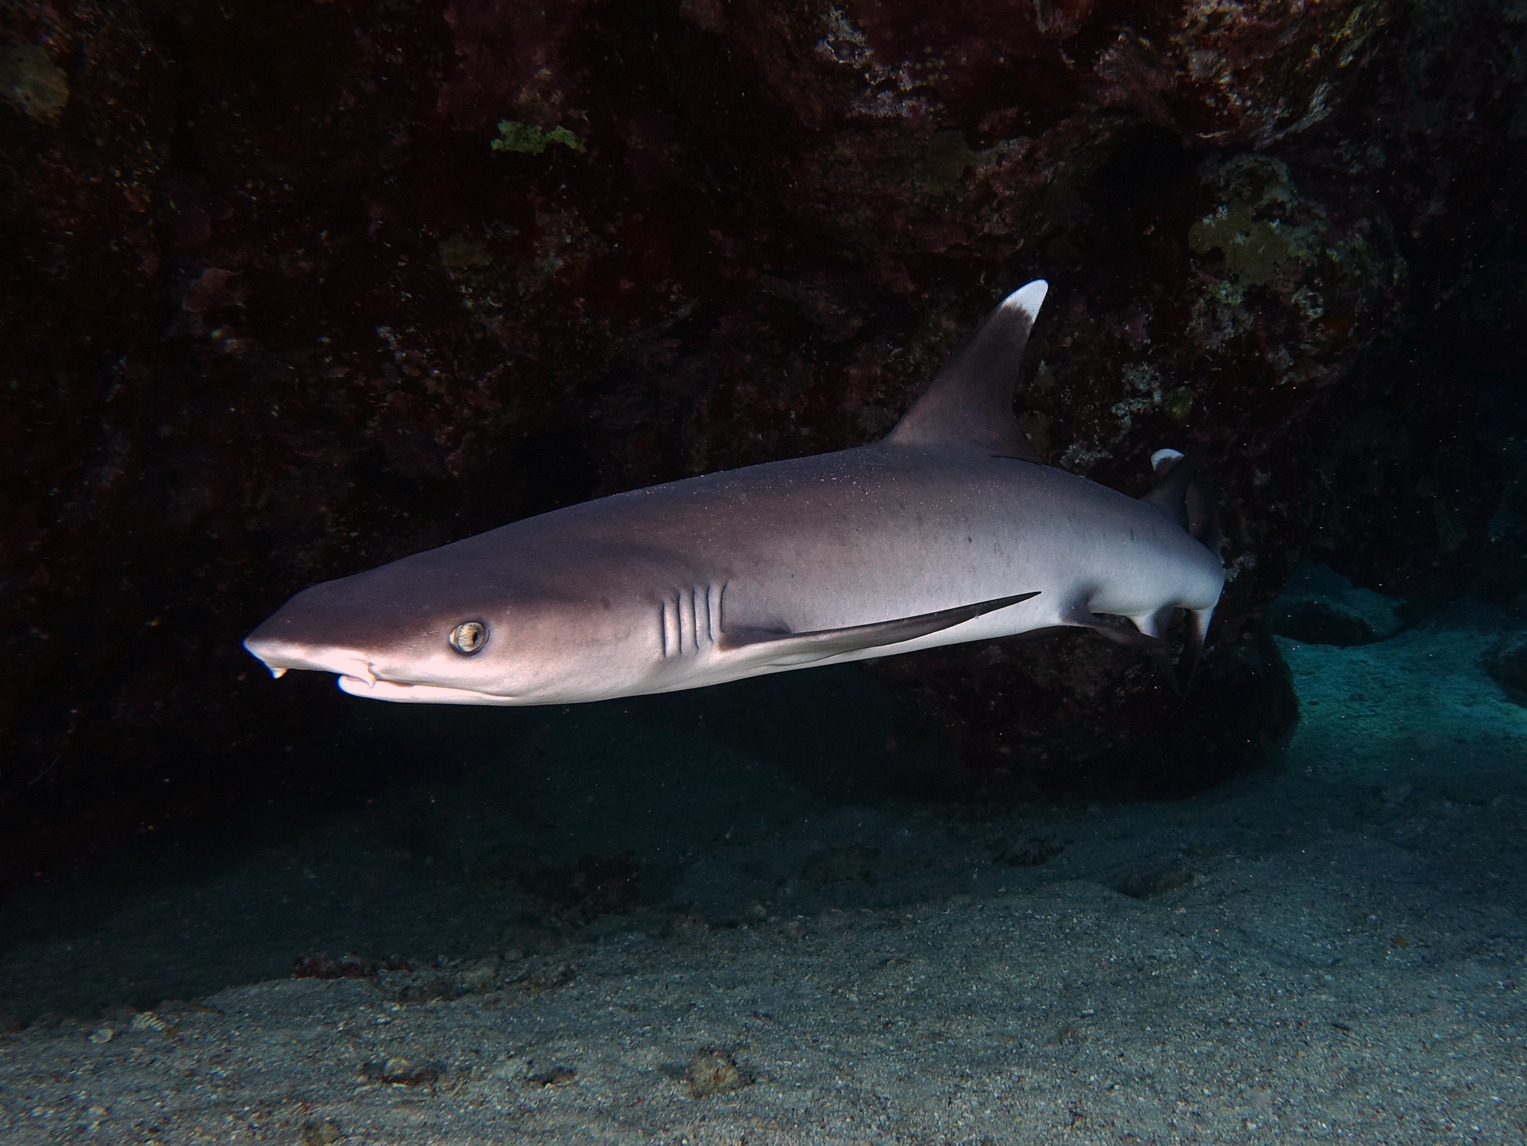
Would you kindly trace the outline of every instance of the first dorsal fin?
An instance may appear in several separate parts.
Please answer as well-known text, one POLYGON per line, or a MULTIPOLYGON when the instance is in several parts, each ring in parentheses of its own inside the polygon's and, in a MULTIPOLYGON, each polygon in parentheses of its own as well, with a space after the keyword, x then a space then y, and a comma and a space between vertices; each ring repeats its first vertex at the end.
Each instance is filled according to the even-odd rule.
POLYGON ((1011 294, 983 321, 928 386, 885 440, 908 445, 973 447, 989 453, 1032 461, 1039 460, 1012 413, 1012 400, 1017 371, 1032 326, 1049 287, 1044 280, 1034 280, 1011 294))

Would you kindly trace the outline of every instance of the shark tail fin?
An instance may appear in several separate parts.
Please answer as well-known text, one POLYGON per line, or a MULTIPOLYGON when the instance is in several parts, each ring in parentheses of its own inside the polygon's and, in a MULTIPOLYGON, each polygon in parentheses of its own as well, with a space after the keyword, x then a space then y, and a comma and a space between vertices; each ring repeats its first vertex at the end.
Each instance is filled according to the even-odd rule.
POLYGON ((1204 610, 1190 610, 1188 614, 1187 632, 1182 657, 1186 667, 1174 666, 1169 658, 1163 656, 1156 659, 1156 668, 1159 676, 1179 700, 1173 717, 1181 713, 1196 679, 1203 658, 1209 621, 1213 611, 1212 607, 1204 610))
MULTIPOLYGON (((1157 450, 1150 459, 1157 478, 1156 484, 1142 499, 1165 512, 1218 559, 1220 555, 1222 540, 1214 491, 1202 464, 1204 450, 1196 444, 1183 451, 1168 448, 1157 450)), ((1158 672, 1177 695, 1185 697, 1197 674, 1213 609, 1190 610, 1183 653, 1184 670, 1180 678, 1164 653, 1155 653, 1158 672)), ((1155 634, 1164 632, 1166 618, 1156 617, 1148 630, 1155 634)))
POLYGON ((1188 610, 1180 658, 1173 659, 1167 639, 1176 608, 1168 605, 1151 614, 1131 619, 1142 636, 1136 643, 1149 654, 1159 679, 1166 688, 1179 698, 1185 698, 1196 678, 1203 655, 1208 627, 1214 608, 1188 610))

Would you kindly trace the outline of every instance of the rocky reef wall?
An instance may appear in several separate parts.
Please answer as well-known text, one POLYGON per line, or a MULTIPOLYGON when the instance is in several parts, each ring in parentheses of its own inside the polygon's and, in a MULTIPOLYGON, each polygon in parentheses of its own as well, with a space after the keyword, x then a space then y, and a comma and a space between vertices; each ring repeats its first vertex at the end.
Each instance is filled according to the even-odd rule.
POLYGON ((1293 720, 1283 670, 1254 621, 1301 556, 1311 552, 1357 581, 1429 607, 1466 591, 1518 595, 1524 531, 1489 526, 1517 475, 1488 403, 1520 401, 1527 255, 1527 12, 1512 0, 1013 0, 981 2, 690 0, 650 4, 259 0, 11 0, 0 8, 0 468, 0 665, 0 880, 144 831, 226 816, 275 793, 342 792, 375 781, 357 765, 318 781, 290 748, 322 734, 339 698, 295 689, 274 705, 238 639, 293 590, 559 504, 692 473, 859 444, 885 431, 962 335, 1003 291, 1042 274, 1053 286, 1025 368, 1018 408, 1046 459, 1137 494, 1158 445, 1202 442, 1222 497, 1230 581, 1203 685, 1180 714, 1145 666, 1097 640, 1067 639, 913 658, 886 667, 913 727, 951 737, 993 792, 1184 791, 1262 759, 1293 720))

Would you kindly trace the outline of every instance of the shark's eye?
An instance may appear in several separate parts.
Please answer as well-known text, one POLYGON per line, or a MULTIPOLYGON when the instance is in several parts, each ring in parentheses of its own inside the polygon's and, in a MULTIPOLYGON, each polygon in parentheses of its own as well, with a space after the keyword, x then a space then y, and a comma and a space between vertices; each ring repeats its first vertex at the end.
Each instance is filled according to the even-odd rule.
POLYGON ((458 652, 464 655, 471 655, 477 653, 486 645, 488 638, 488 630, 485 623, 478 621, 466 621, 457 625, 450 633, 448 639, 451 646, 458 652))

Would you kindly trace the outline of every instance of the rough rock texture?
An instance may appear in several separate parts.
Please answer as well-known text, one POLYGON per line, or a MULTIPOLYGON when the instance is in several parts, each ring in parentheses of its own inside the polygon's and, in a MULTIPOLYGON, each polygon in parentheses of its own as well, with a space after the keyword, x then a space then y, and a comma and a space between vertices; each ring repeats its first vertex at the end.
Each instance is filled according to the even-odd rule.
POLYGON ((1527 633, 1518 632, 1506 635, 1486 650, 1480 661, 1486 671, 1499 685, 1508 698, 1527 707, 1527 633))
MULTIPOLYGON (((1479 372, 1511 385, 1521 366, 1524 173, 1509 143, 1527 135, 1527 19, 1514 2, 1008 0, 1007 4, 724 0, 531 6, 464 0, 445 7, 269 0, 5 1, 0 58, 0 288, 3 635, 3 868, 11 875, 112 839, 290 792, 373 784, 370 767, 281 749, 393 726, 311 688, 270 692, 236 640, 293 589, 561 503, 694 472, 856 444, 883 432, 963 333, 1003 290, 1043 273, 1054 287, 1026 367, 1022 413, 1041 454, 1080 473, 1140 493, 1149 452, 1163 442, 1202 441, 1221 491, 1232 577, 1190 724, 1202 743, 1275 743, 1288 717, 1276 656, 1247 627, 1306 549, 1362 583, 1435 605, 1472 580, 1503 596, 1519 574, 1522 544, 1485 528, 1505 489, 1499 450, 1474 449, 1479 372), (1252 691, 1255 728, 1226 731, 1228 698, 1252 691)), ((971 759, 1014 770, 1017 789, 1144 752, 1174 700, 1102 642, 1062 639, 978 654, 904 683, 915 722, 950 729, 971 759)))

